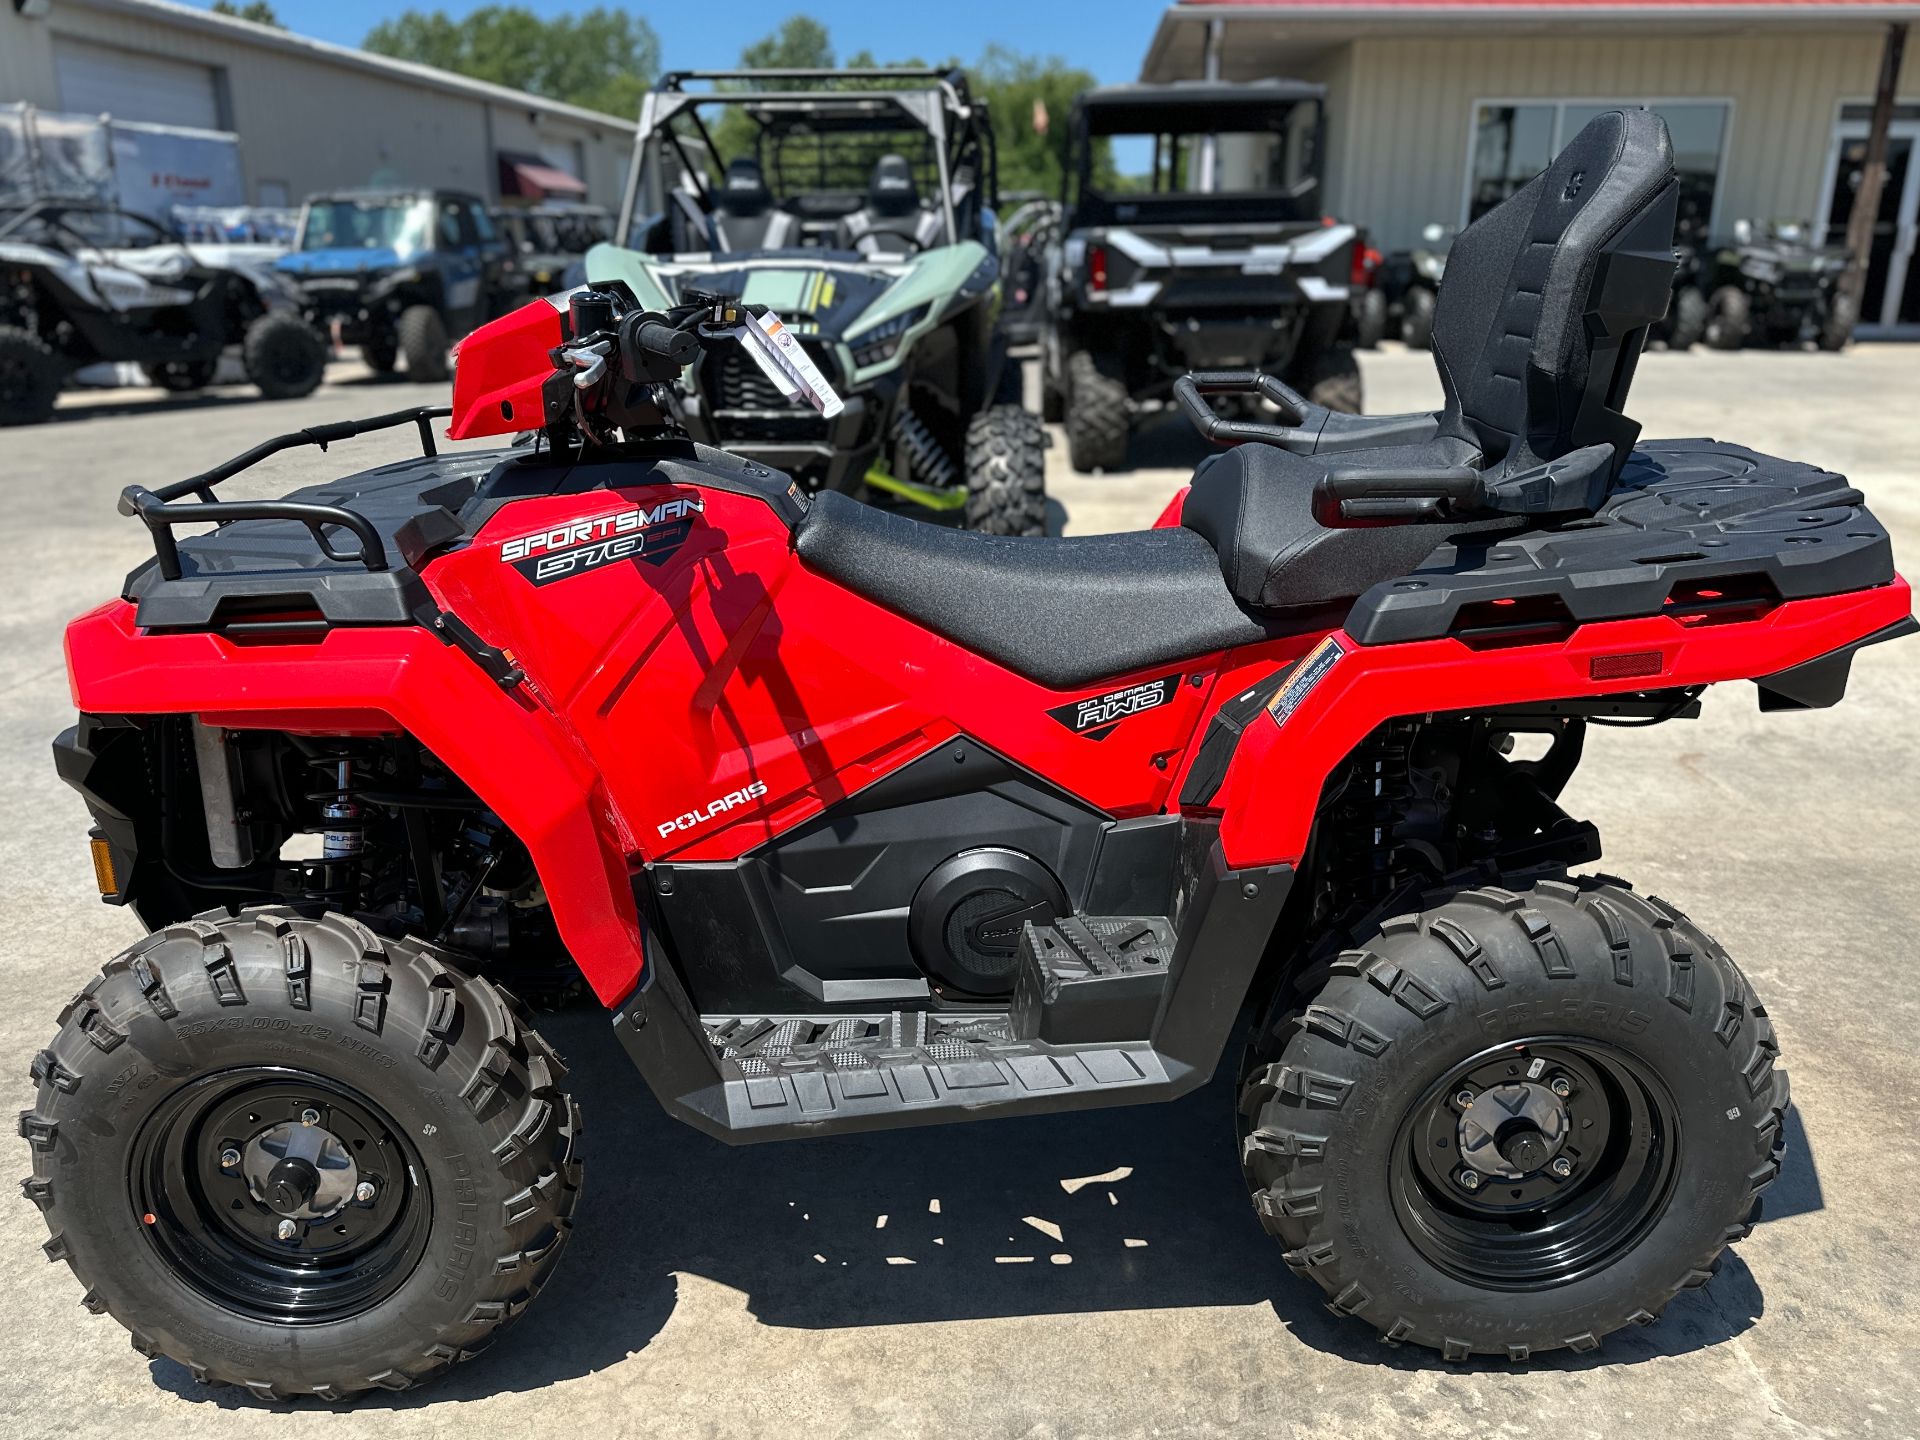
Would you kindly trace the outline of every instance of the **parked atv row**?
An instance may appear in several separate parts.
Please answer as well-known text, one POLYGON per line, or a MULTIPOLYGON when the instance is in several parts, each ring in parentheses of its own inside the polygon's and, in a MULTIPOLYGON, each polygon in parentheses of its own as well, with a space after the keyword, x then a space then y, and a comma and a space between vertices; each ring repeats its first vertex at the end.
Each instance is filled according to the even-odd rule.
POLYGON ((310 393, 322 379, 326 356, 321 339, 302 317, 299 295, 251 247, 187 245, 150 220, 92 202, 37 201, 0 211, 0 425, 33 424, 51 417, 59 394, 76 370, 102 363, 137 363, 153 384, 181 392, 210 384, 223 354, 237 346, 249 380, 268 398, 292 398, 310 393))
MULTIPOLYGON (((1066 539, 965 534, 912 521, 693 439, 673 387, 740 354, 764 376, 805 374, 764 304, 698 291, 662 259, 490 323, 462 345, 450 438, 537 433, 535 443, 438 454, 428 408, 281 437, 202 474, 121 496, 156 553, 65 636, 78 722, 54 742, 57 767, 91 812, 90 862, 103 901, 130 907, 150 933, 83 983, 33 1062, 25 1189, 92 1312, 125 1325, 137 1350, 268 1402, 404 1390, 478 1354, 528 1308, 562 1262, 582 1184, 582 1117, 563 1064, 511 990, 577 976, 666 1112, 730 1144, 994 1118, 1074 1115, 1190 1095, 1225 1065, 1239 1102, 1220 1127, 1275 1258, 1359 1326, 1457 1362, 1591 1351, 1712 1278, 1782 1168, 1790 1099, 1773 1018, 1726 950, 1674 905, 1592 872, 1601 836, 1564 807, 1590 727, 1690 721, 1712 683, 1753 680, 1762 710, 1809 711, 1841 701, 1858 651, 1919 630, 1885 530, 1844 476, 1715 440, 1645 441, 1623 408, 1648 329, 1666 309, 1679 190, 1664 122, 1641 110, 1596 116, 1542 174, 1456 240, 1433 331, 1446 403, 1432 414, 1346 415, 1253 368, 1179 378, 1172 400, 1218 446, 1151 531, 1066 539), (423 455, 269 501, 220 499, 217 486, 281 449, 414 426, 423 455), (1216 413, 1211 400, 1260 401, 1262 420, 1216 413)), ((946 200, 917 214, 881 182, 851 230, 926 231, 932 251, 964 247, 946 200)), ((695 1203, 663 1150, 622 1212, 695 1203)), ((811 287, 822 271, 747 250, 743 269, 811 287)), ((633 1087, 603 1095, 596 1128, 631 1123, 633 1087)), ((841 398, 811 374, 800 384, 825 413, 841 398)), ((967 293, 928 281, 930 316, 967 293)))

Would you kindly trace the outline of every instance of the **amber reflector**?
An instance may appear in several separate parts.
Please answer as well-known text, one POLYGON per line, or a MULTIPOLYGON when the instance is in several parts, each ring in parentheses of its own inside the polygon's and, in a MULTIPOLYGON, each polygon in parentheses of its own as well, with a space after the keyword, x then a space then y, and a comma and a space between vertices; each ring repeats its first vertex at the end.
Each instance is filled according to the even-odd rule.
POLYGON ((120 888, 109 843, 105 838, 97 835, 89 838, 90 850, 99 893, 105 898, 119 894, 120 888))
POLYGON ((1632 652, 1592 657, 1590 661, 1590 678, 1597 680, 1607 680, 1658 675, 1663 667, 1662 653, 1658 651, 1632 652))

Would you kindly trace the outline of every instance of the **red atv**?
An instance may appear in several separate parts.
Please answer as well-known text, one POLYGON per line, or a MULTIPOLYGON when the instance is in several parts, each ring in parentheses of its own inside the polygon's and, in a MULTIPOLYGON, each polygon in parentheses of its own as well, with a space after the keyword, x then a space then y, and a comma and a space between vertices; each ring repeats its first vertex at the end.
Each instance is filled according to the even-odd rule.
POLYGON ((1010 539, 923 526, 691 443, 672 426, 665 384, 709 346, 750 342, 777 361, 778 326, 724 299, 652 314, 615 289, 535 304, 474 334, 461 349, 452 435, 541 431, 521 448, 435 456, 428 412, 304 431, 181 484, 126 492, 158 554, 67 634, 79 723, 55 742, 59 770, 87 799, 100 892, 154 927, 65 1008, 22 1122, 49 1244, 146 1353, 271 1398, 408 1387, 484 1347, 552 1275, 580 1189, 579 1114, 558 1059, 505 988, 555 992, 582 975, 662 1105, 706 1133, 737 1142, 1169 1100, 1208 1081, 1243 1010, 1256 1017, 1240 1071, 1238 1137, 1255 1214, 1339 1312, 1455 1359, 1590 1347, 1708 1278, 1779 1169, 1788 1092, 1768 1016, 1723 949, 1672 906, 1576 868, 1600 856, 1597 832, 1558 805, 1588 728, 1689 718, 1709 683, 1755 679, 1763 709, 1821 708, 1841 698, 1855 650, 1916 629, 1885 531, 1841 476, 1706 439, 1642 445, 1622 410, 1642 340, 1667 303, 1677 188, 1662 123, 1633 111, 1596 118, 1543 175, 1457 240, 1435 327, 1446 405, 1434 415, 1332 415, 1258 374, 1192 376, 1181 403, 1223 445, 1153 531, 1069 539, 1010 539), (276 502, 216 500, 217 483, 277 450, 409 422, 428 453, 276 502), (1287 424, 1216 418, 1207 393, 1263 394, 1287 424))

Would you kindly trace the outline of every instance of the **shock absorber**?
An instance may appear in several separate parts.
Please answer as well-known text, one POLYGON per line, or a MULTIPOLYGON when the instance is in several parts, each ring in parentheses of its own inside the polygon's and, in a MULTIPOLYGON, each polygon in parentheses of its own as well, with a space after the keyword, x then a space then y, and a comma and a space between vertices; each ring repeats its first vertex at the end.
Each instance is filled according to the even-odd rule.
POLYGON ((329 863, 357 860, 364 848, 364 831, 361 826, 361 808, 352 796, 353 766, 350 759, 342 759, 337 762, 335 773, 337 790, 322 806, 321 815, 326 824, 323 834, 322 860, 329 863))
POLYGON ((318 803, 322 827, 321 857, 306 866, 305 893, 308 898, 335 905, 359 903, 360 862, 365 849, 365 814, 354 793, 354 762, 350 757, 337 754, 309 756, 306 763, 327 778, 323 787, 308 792, 308 799, 318 803))
POLYGON ((920 485, 943 489, 949 488, 958 483, 958 468, 925 424, 913 411, 904 398, 897 409, 893 428, 895 439, 906 453, 908 461, 908 477, 920 485))

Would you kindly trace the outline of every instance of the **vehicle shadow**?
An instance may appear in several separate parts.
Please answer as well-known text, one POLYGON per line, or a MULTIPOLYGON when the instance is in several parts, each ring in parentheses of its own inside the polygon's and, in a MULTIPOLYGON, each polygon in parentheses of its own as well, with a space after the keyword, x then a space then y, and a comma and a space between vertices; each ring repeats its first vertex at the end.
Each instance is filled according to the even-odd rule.
MULTIPOLYGON (((416 1408, 547 1386, 615 1366, 645 1348, 674 1311, 677 1273, 696 1274, 742 1292, 753 1315, 767 1325, 819 1329, 1124 1310, 1264 1304, 1302 1344, 1352 1364, 1423 1372, 1443 1367, 1431 1351, 1384 1345, 1363 1326, 1328 1313, 1315 1286, 1290 1274, 1247 1203, 1233 1145, 1231 1064, 1199 1093, 1168 1105, 729 1148, 670 1119, 651 1098, 596 1010, 544 1016, 540 1026, 568 1057, 575 1091, 586 1100, 586 1188, 568 1256, 528 1316, 481 1359, 418 1391, 365 1399, 360 1407, 416 1408)), ((1712 1286, 1678 1296, 1659 1325, 1616 1334, 1597 1354, 1549 1354, 1534 1366, 1562 1372, 1641 1362, 1715 1346, 1750 1329, 1764 1311, 1763 1295, 1746 1264, 1729 1254, 1712 1286)), ((160 1388, 225 1407, 260 1407, 244 1390, 198 1386, 180 1366, 158 1360, 151 1371, 160 1388)), ((1796 1163, 1781 1187, 1818 1205, 1818 1186, 1796 1121, 1796 1163)), ((1490 1360, 1466 1368, 1508 1369, 1490 1360)))

